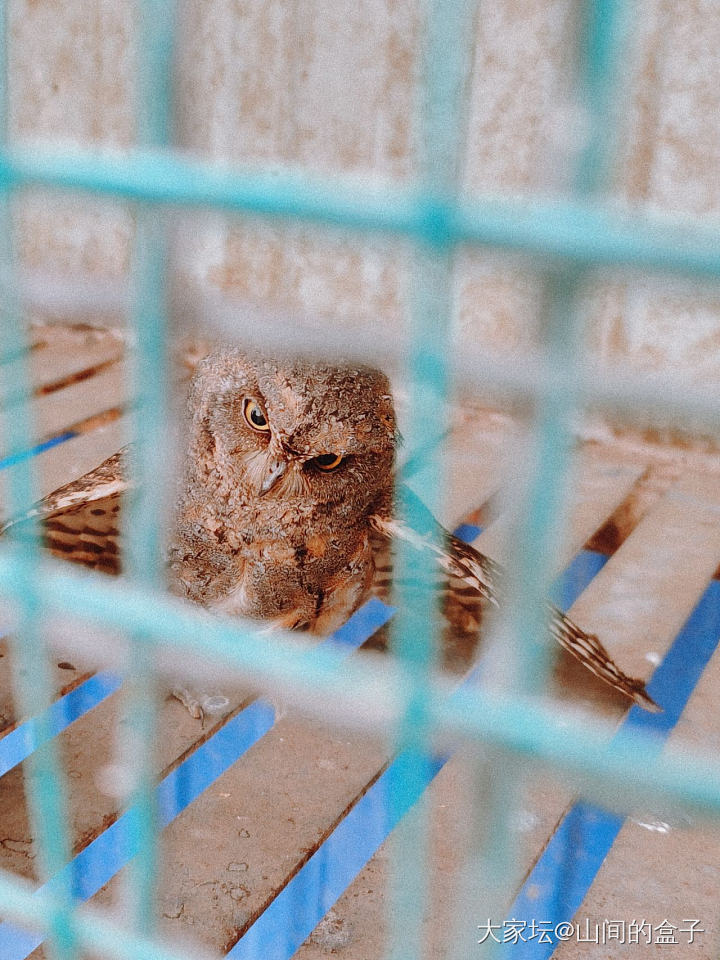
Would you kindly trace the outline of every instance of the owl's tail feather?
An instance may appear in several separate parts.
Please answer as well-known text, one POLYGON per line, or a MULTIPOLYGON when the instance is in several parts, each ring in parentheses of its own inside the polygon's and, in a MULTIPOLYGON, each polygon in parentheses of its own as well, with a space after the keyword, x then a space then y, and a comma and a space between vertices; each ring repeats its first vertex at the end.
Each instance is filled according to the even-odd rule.
POLYGON ((662 708, 649 696, 642 680, 628 676, 619 668, 597 636, 585 632, 553 606, 550 606, 550 629, 552 634, 562 647, 575 657, 588 669, 604 681, 618 690, 643 708, 654 713, 662 712, 662 708))
MULTIPOLYGON (((498 606, 502 601, 503 570, 497 563, 443 529, 428 511, 425 527, 420 530, 414 529, 396 518, 374 515, 371 519, 372 527, 385 538, 400 537, 420 551, 430 551, 442 569, 454 580, 478 593, 483 600, 498 606)), ((628 676, 615 664, 608 652, 596 636, 585 632, 555 607, 549 604, 549 625, 552 636, 588 669, 605 682, 617 689, 635 703, 652 712, 658 712, 662 710, 648 694, 643 681, 628 676)))
MULTIPOLYGON (((585 632, 554 606, 549 605, 549 623, 551 634, 565 649, 602 680, 617 689, 632 701, 651 712, 662 712, 662 708, 649 696, 642 680, 628 676, 616 664, 597 636, 585 632)), ((450 536, 451 556, 457 567, 463 569, 465 582, 471 583, 494 603, 498 602, 498 592, 502 579, 500 567, 470 546, 450 536)), ((460 569, 452 569, 452 573, 457 576, 460 569)))

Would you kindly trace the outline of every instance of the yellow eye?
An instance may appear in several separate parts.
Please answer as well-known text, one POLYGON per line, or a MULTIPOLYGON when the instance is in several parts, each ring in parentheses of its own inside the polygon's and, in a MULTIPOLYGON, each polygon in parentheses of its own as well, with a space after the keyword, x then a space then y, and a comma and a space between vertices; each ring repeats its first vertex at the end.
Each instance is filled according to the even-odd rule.
POLYGON ((325 472, 329 472, 337 468, 343 461, 343 456, 338 454, 328 453, 314 458, 312 462, 321 470, 325 472))
POLYGON ((246 421, 251 428, 258 432, 268 432, 270 428, 265 414, 259 404, 254 400, 250 398, 245 398, 243 408, 243 414, 246 421))

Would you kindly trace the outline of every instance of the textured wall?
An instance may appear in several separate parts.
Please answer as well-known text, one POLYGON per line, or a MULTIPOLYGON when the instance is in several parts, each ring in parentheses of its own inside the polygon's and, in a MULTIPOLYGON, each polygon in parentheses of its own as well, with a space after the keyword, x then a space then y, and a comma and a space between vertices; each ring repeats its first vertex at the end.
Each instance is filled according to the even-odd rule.
MULTIPOLYGON (((336 170, 404 179, 412 174, 414 96, 423 4, 414 0, 187 0, 181 6, 177 141, 185 148, 211 158, 260 164, 299 163, 321 172, 336 170)), ((634 51, 626 60, 627 98, 617 105, 623 119, 615 192, 636 204, 715 218, 720 200, 720 8, 715 0, 646 0, 632 4, 634 51)), ((497 0, 480 5, 473 56, 464 180, 468 191, 556 192, 565 186, 573 148, 574 113, 571 99, 573 0, 497 0)), ((365 323, 369 332, 402 322, 406 302, 405 253, 401 244, 343 238, 310 229, 193 216, 182 220, 182 264, 197 280, 275 308, 365 323)), ((16 135, 115 145, 129 144, 133 137, 133 4, 128 0, 12 0, 12 126, 16 135)), ((720 371, 720 291, 700 295, 683 287, 635 277, 616 279, 592 307, 593 348, 608 357, 629 357, 649 366, 671 365, 714 377, 720 371)), ((121 206, 99 203, 49 203, 44 197, 28 200, 22 211, 21 250, 28 266, 56 275, 122 278, 128 266, 132 218, 121 206)), ((457 318, 459 334, 503 351, 532 341, 538 286, 532 265, 472 253, 458 257, 457 318)))

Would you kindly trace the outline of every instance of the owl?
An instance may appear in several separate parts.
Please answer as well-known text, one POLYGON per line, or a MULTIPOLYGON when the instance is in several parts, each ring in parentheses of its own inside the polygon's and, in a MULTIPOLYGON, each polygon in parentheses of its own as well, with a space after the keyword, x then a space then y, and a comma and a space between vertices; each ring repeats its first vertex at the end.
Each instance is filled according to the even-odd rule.
MULTIPOLYGON (((442 606, 452 633, 477 633, 483 604, 502 601, 502 571, 495 563, 445 530, 421 504, 415 502, 410 523, 395 508, 399 492, 394 470, 398 436, 392 396, 386 376, 369 367, 251 357, 233 348, 206 357, 197 367, 189 392, 183 476, 167 546, 167 575, 170 590, 214 612, 258 621, 269 626, 325 635, 340 627, 374 590, 385 597, 392 586, 391 544, 401 539, 420 555, 431 557, 443 595, 442 606)), ((131 483, 125 448, 85 476, 56 490, 28 512, 42 521, 46 546, 55 554, 110 573, 120 571, 119 514, 123 495, 131 483)), ((553 637, 592 672, 646 709, 658 709, 640 681, 623 674, 596 636, 587 633, 551 605, 548 621, 553 637)), ((193 713, 197 712, 197 700, 175 691, 193 713)))

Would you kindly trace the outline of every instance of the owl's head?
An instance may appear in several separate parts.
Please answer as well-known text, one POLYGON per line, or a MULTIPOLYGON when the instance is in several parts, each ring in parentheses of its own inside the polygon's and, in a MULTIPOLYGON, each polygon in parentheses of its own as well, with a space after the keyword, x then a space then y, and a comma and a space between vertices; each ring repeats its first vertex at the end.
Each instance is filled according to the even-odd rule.
POLYGON ((250 357, 234 348, 207 357, 196 369, 189 400, 193 429, 191 457, 201 457, 208 467, 241 490, 244 499, 300 499, 329 504, 347 501, 365 509, 390 492, 396 437, 396 422, 388 379, 379 371, 368 367, 250 357))

